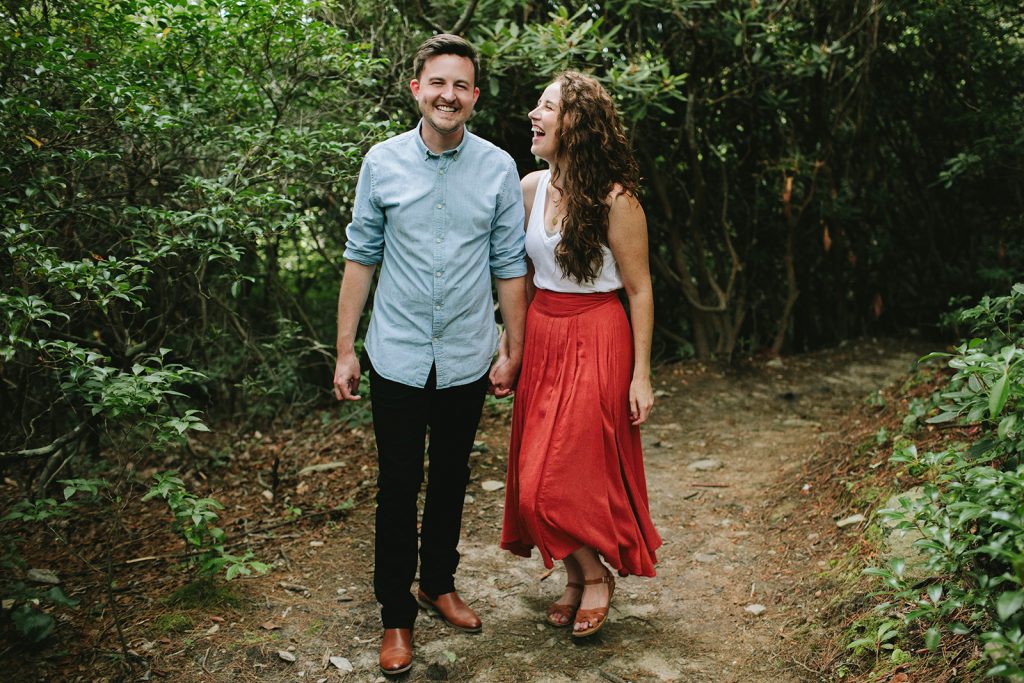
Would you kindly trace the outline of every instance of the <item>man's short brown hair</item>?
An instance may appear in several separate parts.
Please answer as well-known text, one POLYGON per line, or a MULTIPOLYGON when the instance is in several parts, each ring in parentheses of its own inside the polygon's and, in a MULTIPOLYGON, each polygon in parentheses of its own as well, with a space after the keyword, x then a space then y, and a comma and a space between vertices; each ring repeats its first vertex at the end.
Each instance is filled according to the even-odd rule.
POLYGON ((458 35, 444 33, 435 35, 429 38, 420 45, 415 55, 413 65, 415 78, 419 79, 427 59, 437 56, 450 54, 467 58, 472 62, 474 69, 474 86, 479 83, 480 71, 479 61, 476 51, 471 44, 458 35))

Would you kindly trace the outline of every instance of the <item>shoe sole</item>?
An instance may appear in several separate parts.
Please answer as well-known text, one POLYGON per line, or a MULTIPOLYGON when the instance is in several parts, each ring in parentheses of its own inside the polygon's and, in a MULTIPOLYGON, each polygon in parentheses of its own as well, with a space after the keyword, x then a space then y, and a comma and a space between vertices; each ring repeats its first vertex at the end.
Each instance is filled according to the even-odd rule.
POLYGON ((478 633, 482 631, 482 625, 475 628, 464 627, 451 623, 438 608, 431 604, 416 598, 417 603, 422 609, 435 614, 445 623, 455 629, 467 633, 478 633))
POLYGON ((605 622, 603 622, 595 628, 589 630, 577 631, 572 631, 572 636, 579 639, 586 638, 594 635, 600 631, 603 627, 605 622))
POLYGON ((410 670, 412 666, 412 662, 410 664, 400 669, 387 669, 380 667, 381 672, 386 675, 398 675, 406 672, 410 670))

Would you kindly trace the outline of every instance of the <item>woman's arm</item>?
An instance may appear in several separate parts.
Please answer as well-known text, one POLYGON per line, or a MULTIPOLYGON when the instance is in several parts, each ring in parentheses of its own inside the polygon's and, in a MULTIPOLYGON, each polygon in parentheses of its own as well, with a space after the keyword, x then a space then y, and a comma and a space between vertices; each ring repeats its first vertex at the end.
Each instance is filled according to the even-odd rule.
MULTIPOLYGON (((525 175, 521 181, 521 187, 524 201, 525 215, 524 232, 528 227, 539 181, 543 171, 536 171, 525 175)), ((527 306, 531 303, 535 295, 534 274, 533 264, 527 255, 527 278, 526 282, 527 292, 527 306)), ((539 210, 543 211, 543 207, 539 207, 539 210)))
POLYGON ((618 266, 629 303, 634 347, 634 364, 629 396, 632 424, 639 425, 646 421, 653 407, 654 399, 650 376, 650 360, 653 329, 653 296, 648 256, 648 235, 645 214, 639 202, 634 196, 614 191, 608 200, 610 204, 608 238, 610 248, 618 266))

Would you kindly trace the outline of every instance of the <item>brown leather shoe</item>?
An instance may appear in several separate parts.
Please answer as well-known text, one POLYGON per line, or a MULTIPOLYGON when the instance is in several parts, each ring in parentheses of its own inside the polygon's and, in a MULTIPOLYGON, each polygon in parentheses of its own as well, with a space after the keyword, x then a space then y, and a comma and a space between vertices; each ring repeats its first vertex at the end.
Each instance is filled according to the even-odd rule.
POLYGON ((390 675, 400 674, 409 670, 412 664, 412 629, 406 628, 385 629, 381 645, 379 660, 380 667, 383 673, 390 675))
POLYGON ((472 633, 479 632, 482 627, 482 622, 478 616, 459 596, 457 592, 450 592, 433 599, 418 588, 417 595, 417 600, 421 607, 434 610, 450 625, 460 630, 472 633))

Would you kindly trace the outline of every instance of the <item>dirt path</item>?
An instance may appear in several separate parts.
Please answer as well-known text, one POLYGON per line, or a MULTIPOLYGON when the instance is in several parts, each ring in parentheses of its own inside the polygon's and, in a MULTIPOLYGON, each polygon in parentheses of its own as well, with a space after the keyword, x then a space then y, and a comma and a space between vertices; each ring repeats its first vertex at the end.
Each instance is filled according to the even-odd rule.
MULTIPOLYGON (((825 451, 834 426, 867 396, 907 371, 917 354, 888 343, 862 342, 831 351, 770 362, 726 373, 691 362, 662 368, 657 373, 658 405, 644 436, 649 492, 655 524, 664 538, 656 579, 628 578, 620 582, 607 628, 590 642, 574 643, 567 631, 542 624, 543 609, 559 592, 565 576, 559 569, 546 579, 540 559, 522 560, 496 549, 504 491, 487 491, 484 482, 504 480, 505 407, 493 409, 481 432, 466 510, 458 586, 486 622, 482 635, 461 635, 422 612, 416 624, 416 662, 403 681, 448 680, 480 682, 658 681, 775 682, 806 680, 809 675, 791 659, 796 645, 786 639, 792 625, 806 619, 813 603, 801 585, 818 571, 824 552, 815 532, 800 532, 804 511, 795 480, 810 457, 825 451), (759 617, 745 609, 754 603, 766 608, 759 617)), ((271 576, 245 582, 246 592, 260 601, 212 635, 196 630, 175 659, 160 657, 159 668, 180 671, 186 679, 228 681, 378 681, 377 650, 380 628, 371 582, 372 504, 359 505, 341 530, 319 532, 315 541, 304 535, 282 543, 283 559, 271 576), (346 675, 326 663, 328 656, 344 657, 354 669, 346 675), (309 587, 307 595, 281 588, 282 581, 309 587), (297 661, 287 664, 276 653, 290 647, 297 661), (260 628, 269 620, 281 628, 260 628)))

